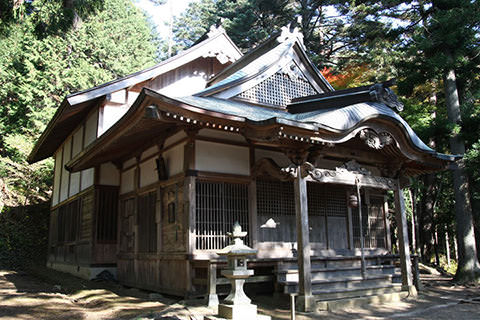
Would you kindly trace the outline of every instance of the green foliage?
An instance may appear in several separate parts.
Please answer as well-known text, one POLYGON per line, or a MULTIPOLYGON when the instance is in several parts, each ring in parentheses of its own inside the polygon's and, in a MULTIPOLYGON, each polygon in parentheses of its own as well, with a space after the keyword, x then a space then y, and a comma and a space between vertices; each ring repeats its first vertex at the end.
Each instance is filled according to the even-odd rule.
POLYGON ((0 214, 0 266, 4 268, 24 268, 36 264, 44 265, 47 256, 48 240, 49 210, 49 203, 45 202, 33 206, 21 207, 4 209, 0 214))
POLYGON ((45 200, 48 195, 51 184, 52 162, 47 161, 29 167, 26 162, 26 158, 39 134, 43 131, 59 105, 67 94, 86 89, 145 68, 154 64, 157 56, 157 42, 151 25, 147 23, 146 17, 128 0, 97 0, 73 1, 73 7, 65 7, 62 1, 35 0, 23 3, 29 13, 22 18, 2 22, 2 28, 9 31, 0 36, 0 136, 0 177, 10 191, 7 204, 13 205, 45 200), (77 23, 73 23, 74 16, 78 16, 77 23))

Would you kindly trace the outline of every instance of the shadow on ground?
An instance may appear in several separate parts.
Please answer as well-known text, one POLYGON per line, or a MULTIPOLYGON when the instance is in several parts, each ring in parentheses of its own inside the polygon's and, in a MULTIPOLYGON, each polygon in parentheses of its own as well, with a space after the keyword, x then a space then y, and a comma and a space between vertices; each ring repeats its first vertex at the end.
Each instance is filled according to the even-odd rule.
MULTIPOLYGON (((214 310, 207 308, 202 299, 181 301, 172 297, 157 295, 152 296, 149 292, 125 287, 116 283, 106 281, 98 282, 82 280, 70 275, 44 268, 38 268, 28 272, 0 271, 0 319, 52 319, 56 320, 97 319, 171 319, 202 320, 204 315, 215 314, 214 310)), ((323 311, 316 314, 296 313, 296 320, 313 319, 329 319, 336 320, 359 319, 412 319, 441 320, 480 319, 480 286, 459 286, 454 284, 450 278, 443 276, 434 276, 422 275, 424 289, 418 297, 411 297, 399 302, 386 303, 381 305, 371 305, 332 312, 323 311)), ((274 319, 290 319, 290 302, 287 296, 258 295, 252 297, 253 303, 258 304, 260 313, 269 315, 274 319)))

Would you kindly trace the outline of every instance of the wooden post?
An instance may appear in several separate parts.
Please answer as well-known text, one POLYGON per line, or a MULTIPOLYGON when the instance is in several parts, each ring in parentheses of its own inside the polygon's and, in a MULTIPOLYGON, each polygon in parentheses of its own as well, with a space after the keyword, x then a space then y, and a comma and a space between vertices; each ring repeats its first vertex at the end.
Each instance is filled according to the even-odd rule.
POLYGON ((297 300, 297 308, 301 311, 306 312, 310 312, 314 310, 314 301, 312 293, 311 272, 310 250, 309 233, 308 211, 307 194, 307 186, 305 178, 302 175, 302 166, 297 164, 297 175, 294 184, 296 220, 297 242, 298 259, 299 281, 299 296, 297 300))
POLYGON ((388 203, 388 196, 385 195, 384 198, 384 217, 385 229, 385 233, 386 247, 389 252, 392 253, 391 235, 390 226, 390 221, 388 217, 389 210, 388 203))
POLYGON ((207 294, 208 294, 207 299, 207 303, 208 307, 213 307, 218 306, 219 302, 217 293, 216 292, 217 269, 217 266, 215 262, 209 261, 208 264, 207 294))
MULTIPOLYGON (((196 178, 192 176, 186 176, 184 182, 184 214, 187 218, 186 225, 186 239, 187 253, 192 256, 195 251, 196 247, 196 182, 196 178)), ((193 267, 192 260, 188 260, 186 265, 187 285, 187 292, 189 293, 194 291, 193 279, 194 277, 194 271, 193 267)))
POLYGON ((353 224, 352 217, 353 219, 352 213, 352 209, 353 208, 349 207, 347 209, 348 222, 349 240, 349 246, 350 250, 354 250, 353 232, 353 224))
POLYGON ((366 277, 366 266, 364 254, 364 239, 363 226, 362 209, 362 205, 360 187, 360 183, 357 177, 355 181, 356 183, 357 195, 358 199, 358 203, 359 225, 360 237, 361 269, 361 275, 364 280, 366 277))
POLYGON ((185 178, 184 184, 185 206, 185 212, 188 219, 187 233, 187 250, 189 254, 193 254, 195 250, 195 245, 196 241, 195 237, 196 233, 196 200, 195 195, 196 180, 194 176, 189 176, 185 178))
POLYGON ((404 197, 403 190, 401 189, 399 180, 397 180, 394 192, 395 198, 395 208, 399 249, 402 278, 402 289, 409 292, 411 295, 416 296, 417 292, 413 285, 413 281, 411 261, 409 245, 408 231, 405 206, 405 202, 404 197))
POLYGON ((251 248, 257 249, 258 237, 257 214, 257 197, 256 184, 256 180, 252 180, 249 185, 248 191, 249 205, 249 224, 250 228, 249 232, 251 244, 251 248))

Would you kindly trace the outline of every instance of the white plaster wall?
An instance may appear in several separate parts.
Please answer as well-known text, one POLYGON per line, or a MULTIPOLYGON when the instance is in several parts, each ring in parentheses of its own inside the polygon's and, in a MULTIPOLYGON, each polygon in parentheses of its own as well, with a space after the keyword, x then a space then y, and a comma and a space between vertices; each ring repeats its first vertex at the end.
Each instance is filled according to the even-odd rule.
POLYGON ((119 186, 120 182, 120 174, 118 169, 110 162, 101 165, 99 171, 100 169, 99 176, 99 184, 104 185, 119 186))
POLYGON ((235 146, 225 144, 202 141, 196 141, 195 150, 195 167, 197 170, 204 171, 245 175, 250 175, 249 160, 249 150, 247 147, 235 146))
POLYGON ((70 174, 64 167, 66 163, 70 160, 71 152, 71 145, 72 139, 70 136, 65 142, 63 148, 63 159, 61 167, 62 167, 61 181, 60 196, 60 202, 65 200, 68 198, 69 178, 70 174))
POLYGON ((142 160, 158 152, 158 148, 157 146, 153 146, 145 150, 141 155, 141 160, 142 160))
POLYGON ((263 158, 270 158, 275 161, 275 163, 281 167, 287 167, 292 163, 289 159, 285 154, 281 152, 277 152, 263 149, 255 149, 255 161, 257 161, 263 158))
POLYGON ((73 136, 72 151, 72 156, 74 157, 83 150, 83 126, 81 126, 74 132, 73 136))
POLYGON ((167 172, 167 176, 170 177, 176 174, 183 172, 184 158, 184 149, 185 143, 182 143, 166 151, 162 155, 164 159, 167 172))
POLYGON ((94 184, 94 168, 88 168, 90 169, 83 170, 81 173, 81 191, 85 190, 86 189, 94 184))
POLYGON ((102 120, 101 118, 102 123, 99 123, 98 130, 98 136, 102 135, 105 132, 113 125, 128 111, 129 107, 129 106, 125 104, 120 106, 116 105, 107 104, 102 108, 103 115, 102 120))
POLYGON ((165 140, 164 147, 167 147, 184 138, 188 136, 186 134, 184 131, 180 131, 175 134, 171 136, 165 140))
POLYGON ((201 129, 198 134, 199 136, 222 139, 238 142, 246 142, 246 140, 242 135, 234 133, 224 131, 220 130, 206 129, 201 129))
POLYGON ((122 173, 121 183, 120 190, 120 194, 123 194, 134 190, 134 185, 135 167, 131 169, 126 171, 122 173))
POLYGON ((110 97, 109 101, 116 103, 123 104, 126 102, 126 90, 124 89, 122 90, 121 90, 111 93, 109 99, 110 97))
POLYGON ((137 98, 139 94, 138 92, 128 91, 128 99, 127 104, 130 106, 134 103, 137 98))
POLYGON ((80 191, 80 182, 81 172, 70 173, 70 184, 69 197, 70 197, 76 194, 80 191))
POLYGON ((158 176, 156 168, 156 164, 155 159, 157 158, 152 158, 140 164, 140 187, 146 186, 158 181, 158 176))
POLYGON ((57 150, 57 151, 55 155, 55 164, 54 179, 54 183, 52 197, 52 206, 55 206, 59 201, 60 181, 61 166, 62 158, 62 153, 63 149, 62 147, 57 150))
POLYGON ((98 115, 98 108, 96 111, 91 113, 88 117, 85 123, 85 136, 84 147, 86 147, 96 139, 97 135, 98 115))
POLYGON ((184 96, 193 94, 205 88, 207 75, 203 72, 195 71, 192 75, 184 77, 161 89, 159 92, 166 95, 176 97, 184 96))
MULTIPOLYGON (((72 157, 74 157, 82 151, 83 147, 83 133, 84 129, 82 125, 73 133, 72 150, 72 157)), ((70 197, 76 194, 80 191, 80 182, 81 172, 70 173, 70 184, 69 197, 70 197)))
POLYGON ((122 168, 124 169, 136 164, 136 160, 135 158, 131 158, 127 160, 123 163, 122 168))

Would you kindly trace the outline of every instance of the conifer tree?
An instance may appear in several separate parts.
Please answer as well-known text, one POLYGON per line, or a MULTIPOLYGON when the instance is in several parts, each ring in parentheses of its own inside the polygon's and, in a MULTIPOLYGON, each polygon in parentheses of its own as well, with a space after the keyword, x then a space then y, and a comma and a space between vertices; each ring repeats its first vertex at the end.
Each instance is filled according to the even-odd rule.
MULTIPOLYGON (((0 38, 0 176, 9 196, 2 200, 11 205, 23 205, 37 200, 48 199, 51 182, 52 161, 48 160, 31 166, 26 165, 26 159, 35 141, 67 94, 86 89, 153 65, 157 55, 157 47, 152 29, 143 13, 132 4, 130 0, 110 0, 64 1, 35 0, 22 2, 19 7, 8 7, 12 12, 2 12, 8 19, 2 20, 0 38)), ((10 0, 2 0, 2 6, 10 0)))

